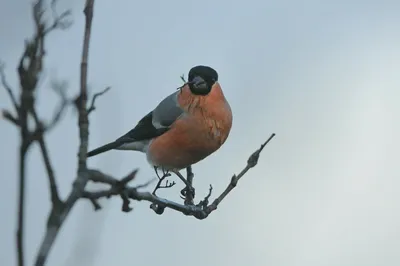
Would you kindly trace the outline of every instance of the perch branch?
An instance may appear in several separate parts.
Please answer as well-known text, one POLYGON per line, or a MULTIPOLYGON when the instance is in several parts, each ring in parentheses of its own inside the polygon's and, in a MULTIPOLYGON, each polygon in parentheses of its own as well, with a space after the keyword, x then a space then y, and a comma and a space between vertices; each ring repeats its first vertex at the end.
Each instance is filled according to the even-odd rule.
POLYGON ((186 190, 184 194, 185 198, 184 203, 186 205, 192 205, 194 204, 195 190, 193 186, 193 182, 194 174, 190 165, 188 168, 187 166, 186 173, 187 179, 189 186, 186 187, 186 190))
MULTIPOLYGON (((240 179, 252 168, 257 165, 260 154, 264 148, 275 135, 276 134, 272 134, 267 141, 248 158, 246 167, 237 175, 234 175, 231 180, 226 189, 222 192, 220 196, 215 199, 212 204, 208 205, 213 189, 211 185, 210 186, 209 192, 205 198, 196 205, 192 204, 181 204, 156 196, 154 193, 138 191, 145 186, 129 187, 127 182, 123 182, 123 187, 121 181, 109 175, 103 174, 102 172, 95 170, 90 170, 90 178, 92 181, 109 184, 111 188, 93 192, 85 191, 82 197, 93 201, 104 197, 109 198, 112 196, 122 194, 133 200, 140 201, 148 201, 152 203, 150 207, 158 214, 162 214, 165 208, 169 208, 187 215, 192 216, 198 219, 203 219, 207 218, 209 214, 216 210, 221 201, 228 195, 237 184, 240 179)), ((126 198, 123 203, 125 206, 126 202, 126 198)))
POLYGON ((212 204, 207 207, 207 208, 210 212, 217 209, 217 208, 220 203, 236 186, 238 182, 249 170, 257 165, 259 157, 261 153, 264 148, 272 139, 275 135, 275 133, 273 133, 261 146, 261 147, 252 154, 248 159, 246 167, 237 175, 233 175, 231 179, 231 181, 227 187, 218 198, 215 199, 212 204))

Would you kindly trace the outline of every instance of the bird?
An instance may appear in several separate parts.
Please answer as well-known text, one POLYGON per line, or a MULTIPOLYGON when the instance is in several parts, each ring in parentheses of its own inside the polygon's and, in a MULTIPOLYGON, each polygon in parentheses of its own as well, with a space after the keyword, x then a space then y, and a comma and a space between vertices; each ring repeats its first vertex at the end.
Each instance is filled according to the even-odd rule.
POLYGON ((226 98, 218 81, 218 72, 210 66, 198 65, 190 69, 188 75, 188 81, 165 98, 151 111, 140 120, 133 129, 115 140, 88 152, 86 157, 91 157, 112 150, 127 150, 145 153, 149 164, 164 171, 178 172, 201 161, 219 149, 226 141, 231 131, 233 119, 232 110, 226 98))

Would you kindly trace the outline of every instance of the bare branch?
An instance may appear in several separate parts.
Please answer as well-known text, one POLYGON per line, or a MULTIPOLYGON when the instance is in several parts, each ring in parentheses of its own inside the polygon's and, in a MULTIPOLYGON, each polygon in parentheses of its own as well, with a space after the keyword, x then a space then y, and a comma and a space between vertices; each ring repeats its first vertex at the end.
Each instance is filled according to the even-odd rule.
MULTIPOLYGON (((174 210, 178 211, 187 215, 191 215, 199 219, 205 219, 208 215, 202 207, 194 205, 184 205, 158 197, 150 192, 140 192, 138 187, 126 187, 121 193, 121 189, 113 186, 109 189, 92 192, 87 192, 87 191, 83 194, 83 198, 91 199, 97 200, 104 197, 109 198, 115 195, 120 195, 122 193, 131 199, 139 201, 145 200, 153 203, 151 208, 155 208, 160 209, 161 214, 165 208, 170 208, 174 210)), ((124 205, 126 205, 126 200, 124 200, 124 205)))
POLYGON ((154 167, 155 171, 159 181, 157 182, 156 186, 153 191, 152 194, 156 195, 156 192, 158 189, 169 188, 173 187, 176 183, 174 181, 170 182, 167 180, 166 179, 166 178, 171 176, 172 175, 168 172, 164 172, 163 170, 163 174, 164 175, 160 176, 157 170, 157 167, 154 167), (162 183, 165 179, 165 185, 162 184, 162 183))
POLYGON ((18 211, 17 242, 16 240, 17 245, 17 249, 18 265, 23 266, 24 264, 24 226, 25 200, 25 196, 26 166, 25 168, 26 160, 26 154, 28 147, 24 140, 23 140, 20 147, 19 158, 19 178, 18 207, 18 211))
POLYGON ((71 102, 67 97, 66 93, 65 92, 67 84, 64 82, 59 82, 53 81, 51 86, 53 90, 57 93, 60 98, 60 103, 57 109, 52 118, 48 124, 44 126, 46 132, 48 132, 52 130, 59 122, 60 121, 62 116, 71 102))
MULTIPOLYGON (((192 204, 181 204, 156 196, 155 193, 145 192, 141 192, 138 190, 144 186, 129 187, 128 184, 134 178, 125 178, 120 181, 113 177, 96 170, 89 170, 90 175, 90 179, 96 182, 103 182, 112 186, 108 189, 92 192, 86 191, 83 193, 82 198, 90 199, 92 202, 104 197, 109 198, 115 195, 120 195, 123 200, 123 211, 128 211, 124 208, 129 205, 129 199, 140 201, 144 200, 151 202, 150 208, 154 210, 158 214, 162 214, 166 207, 194 217, 198 219, 203 219, 207 218, 209 214, 216 210, 221 201, 228 195, 237 184, 241 177, 242 177, 253 167, 257 164, 259 156, 265 146, 276 134, 272 134, 265 143, 250 156, 246 166, 238 175, 234 175, 226 189, 222 192, 220 196, 215 199, 212 204, 208 205, 213 189, 211 185, 210 186, 209 192, 205 198, 196 205, 192 204)), ((191 169, 188 169, 189 176, 191 169)), ((137 169, 133 173, 137 174, 137 169)))
POLYGON ((202 207, 204 209, 208 206, 209 202, 209 198, 211 197, 213 189, 212 185, 210 183, 209 192, 204 199, 197 204, 197 207, 202 207))
MULTIPOLYGON (((36 29, 34 37, 26 41, 25 45, 25 49, 20 59, 18 70, 21 90, 20 99, 20 107, 12 94, 11 89, 5 80, 4 72, 1 72, 2 83, 6 88, 10 96, 17 111, 18 117, 14 119, 8 112, 3 112, 3 116, 12 121, 20 127, 21 135, 20 160, 20 175, 19 184, 17 238, 17 254, 19 266, 24 266, 24 247, 23 243, 24 233, 25 186, 25 165, 27 152, 33 141, 38 140, 40 145, 48 174, 50 183, 51 196, 53 203, 53 207, 52 214, 59 210, 62 205, 59 199, 55 182, 55 179, 46 147, 43 139, 44 129, 43 125, 37 116, 34 106, 34 93, 41 75, 45 53, 44 42, 45 35, 52 30, 46 30, 45 21, 43 20, 44 8, 42 0, 38 0, 33 3, 32 11, 36 29), (33 114, 36 124, 36 131, 30 132, 28 126, 28 114, 33 114)), ((57 24, 51 29, 59 28, 57 24)))
MULTIPOLYGON (((101 172, 97 170, 88 170, 88 174, 90 175, 90 180, 93 182, 98 183, 102 183, 114 186, 118 184, 118 180, 111 176, 104 174, 101 172)), ((134 170, 127 176, 136 174, 137 170, 134 170)))
POLYGON ((2 110, 2 114, 3 118, 7 120, 17 126, 19 126, 19 120, 15 117, 8 111, 6 110, 2 110))
POLYGON ((2 85, 6 90, 11 100, 16 112, 17 112, 18 115, 19 105, 11 87, 8 83, 6 77, 4 69, 4 63, 0 61, 0 76, 2 85))
POLYGON ((249 158, 246 167, 238 174, 240 175, 233 175, 233 176, 230 183, 223 193, 216 199, 215 199, 211 205, 207 207, 208 211, 211 212, 214 210, 216 210, 221 201, 228 195, 233 188, 235 188, 239 180, 252 168, 258 163, 258 161, 260 154, 264 148, 275 135, 275 133, 273 133, 261 146, 261 147, 252 154, 249 158))
POLYGON ((87 70, 89 49, 93 12, 94 0, 86 0, 84 11, 86 19, 82 52, 80 86, 80 94, 76 101, 79 115, 78 121, 80 141, 78 156, 78 167, 77 176, 74 182, 73 188, 62 207, 64 208, 57 208, 53 207, 50 213, 47 229, 36 259, 35 265, 40 266, 44 265, 55 240, 58 235, 59 230, 77 200, 83 196, 84 190, 89 179, 86 162, 88 145, 89 125, 87 107, 87 70))
POLYGON ((59 205, 61 201, 59 196, 58 187, 56 181, 56 180, 53 169, 51 164, 50 159, 48 152, 47 146, 44 141, 43 137, 41 137, 39 141, 39 143, 41 151, 45 165, 49 181, 49 185, 51 198, 53 205, 59 205))
POLYGON ((95 104, 95 100, 96 102, 97 97, 101 96, 107 92, 112 88, 110 87, 105 88, 103 91, 102 91, 95 94, 94 95, 92 99, 91 104, 87 111, 88 113, 89 114, 96 109, 95 104))
MULTIPOLYGON (((89 198, 91 199, 88 200, 90 200, 93 206, 95 211, 101 210, 102 208, 101 206, 96 199, 89 198)), ((85 195, 85 193, 83 193, 82 197, 86 196, 85 195)))
POLYGON ((184 177, 179 171, 173 170, 174 171, 170 171, 172 172, 181 179, 181 180, 184 184, 185 182, 186 188, 184 188, 181 192, 182 195, 185 195, 185 190, 193 190, 192 193, 194 193, 194 188, 192 186, 191 181, 193 180, 189 180, 184 177))
POLYGON ((119 195, 123 201, 122 211, 127 212, 132 210, 129 205, 129 199, 125 193, 125 189, 128 183, 133 180, 136 176, 138 170, 136 169, 127 175, 127 176, 120 180, 118 180, 110 176, 102 174, 102 173, 96 170, 88 170, 89 176, 89 180, 96 182, 104 182, 112 186, 109 190, 97 192, 91 192, 83 191, 81 197, 84 198, 90 199, 95 208, 101 205, 97 204, 97 199, 100 198, 98 195, 103 195, 100 197, 105 197, 109 198, 113 195, 119 195))
POLYGON ((193 205, 194 203, 195 194, 195 190, 193 186, 193 182, 194 174, 190 165, 186 170, 187 174, 187 179, 189 186, 187 186, 185 192, 183 193, 185 198, 185 202, 184 200, 185 205, 193 205))
POLYGON ((51 4, 51 8, 53 16, 53 20, 54 20, 53 24, 45 30, 45 33, 47 33, 54 29, 60 29, 64 30, 68 28, 72 25, 72 21, 68 19, 72 13, 71 10, 67 10, 62 13, 59 16, 56 10, 56 6, 58 2, 58 0, 52 0, 51 4))

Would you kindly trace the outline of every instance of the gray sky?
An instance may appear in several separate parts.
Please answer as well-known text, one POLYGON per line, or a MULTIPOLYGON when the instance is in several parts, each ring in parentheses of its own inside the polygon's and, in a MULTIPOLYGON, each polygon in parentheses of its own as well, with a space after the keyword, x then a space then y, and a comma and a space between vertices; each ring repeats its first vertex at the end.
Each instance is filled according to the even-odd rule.
MULTIPOLYGON (((88 202, 82 201, 74 209, 63 229, 50 256, 49 265, 101 266, 130 264, 151 266, 162 265, 206 265, 235 266, 250 265, 311 266, 394 266, 400 264, 400 209, 398 156, 400 145, 399 99, 400 95, 400 1, 218 1, 204 0, 200 2, 177 1, 97 1, 96 5, 90 54, 89 75, 91 91, 98 91, 110 85, 112 90, 98 101, 97 110, 91 117, 90 134, 90 149, 112 140, 132 128, 138 120, 181 83, 179 76, 198 63, 213 66, 220 73, 220 81, 234 112, 234 125, 228 141, 218 152, 194 166, 196 191, 199 197, 206 194, 209 184, 213 184, 215 193, 222 191, 233 173, 240 171, 250 153, 274 131, 277 135, 264 152, 257 167, 249 172, 233 192, 207 220, 200 221, 169 210, 162 216, 155 215, 144 202, 134 204, 136 210, 128 214, 120 212, 121 200, 117 198, 103 202, 104 210, 95 213, 88 202)), ((0 207, 3 217, 0 222, 0 265, 15 264, 14 237, 16 220, 17 130, 3 120, 0 127, 3 136, 0 140, 2 179, 0 207)), ((73 8, 74 24, 70 31, 53 33, 47 42, 46 76, 69 80, 69 94, 77 93, 83 29, 82 1, 64 1, 61 6, 73 8)), ((36 146, 29 154, 26 235, 26 253, 29 263, 33 260, 42 237, 49 206, 48 184, 40 155, 36 146)), ((22 50, 24 38, 33 32, 28 0, 5 1, 0 10, 0 58, 6 62, 9 82, 17 87, 15 67, 22 50)), ((69 110, 62 123, 47 138, 61 192, 65 196, 70 190, 75 173, 78 136, 75 112, 69 110)), ((147 181, 155 176, 141 153, 115 151, 90 159, 89 165, 121 177, 134 168, 140 167, 138 183, 147 181)), ((48 88, 45 78, 39 93, 38 103, 41 115, 49 119, 58 100, 48 88)), ((5 91, 0 89, 0 108, 11 106, 5 91)), ((178 199, 179 187, 161 193, 168 198, 178 199)))

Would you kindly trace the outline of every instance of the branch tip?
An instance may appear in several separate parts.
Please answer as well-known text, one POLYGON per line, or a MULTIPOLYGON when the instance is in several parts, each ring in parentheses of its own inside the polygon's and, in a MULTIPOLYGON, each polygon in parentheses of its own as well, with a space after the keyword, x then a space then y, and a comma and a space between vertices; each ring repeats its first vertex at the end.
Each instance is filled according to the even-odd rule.
POLYGON ((4 69, 5 69, 5 65, 1 60, 0 62, 0 78, 2 86, 4 87, 7 92, 12 103, 14 107, 16 112, 18 113, 19 109, 19 105, 17 100, 11 87, 7 81, 4 69))
POLYGON ((275 133, 273 133, 261 146, 261 147, 252 154, 249 158, 247 162, 248 166, 251 168, 257 165, 259 157, 261 153, 264 148, 272 139, 275 135, 275 133))
POLYGON ((111 89, 111 87, 107 87, 102 91, 94 94, 94 95, 92 99, 91 104, 87 111, 88 113, 89 114, 96 109, 95 105, 96 101, 97 98, 101 96, 107 92, 111 89))
POLYGON ((3 118, 8 121, 15 125, 15 126, 19 126, 19 121, 12 113, 7 110, 2 110, 1 113, 2 118, 3 118))
POLYGON ((136 169, 134 170, 125 177, 119 181, 118 180, 118 185, 122 187, 124 187, 131 181, 135 179, 133 178, 135 178, 138 171, 138 169, 136 169))

